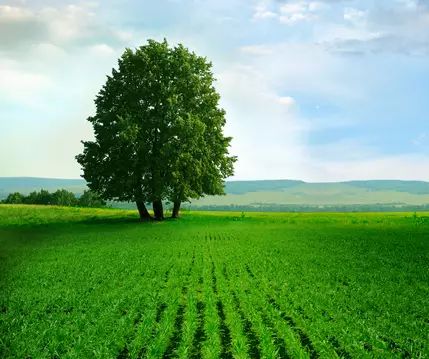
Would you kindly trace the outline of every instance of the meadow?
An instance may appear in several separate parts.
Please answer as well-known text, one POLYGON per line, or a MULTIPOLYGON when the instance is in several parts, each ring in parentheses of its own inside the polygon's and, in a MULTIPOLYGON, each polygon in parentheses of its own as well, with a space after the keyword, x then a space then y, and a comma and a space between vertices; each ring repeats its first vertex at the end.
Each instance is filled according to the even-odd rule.
POLYGON ((429 358, 429 213, 256 213, 196 212, 184 213, 181 219, 139 224, 135 210, 65 208, 44 206, 0 205, 0 358, 347 358, 429 358))

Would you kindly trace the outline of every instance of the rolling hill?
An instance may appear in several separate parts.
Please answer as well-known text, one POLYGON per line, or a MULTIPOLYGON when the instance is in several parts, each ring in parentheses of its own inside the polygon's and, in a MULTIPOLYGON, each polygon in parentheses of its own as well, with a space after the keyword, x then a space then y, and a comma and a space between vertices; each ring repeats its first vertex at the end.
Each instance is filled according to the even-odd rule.
MULTIPOLYGON (((210 196, 194 201, 190 204, 185 205, 185 208, 212 209, 261 210, 372 210, 412 209, 417 206, 429 207, 429 182, 419 181, 379 180, 339 182, 325 183, 312 183, 294 180, 260 180, 256 181, 228 181, 225 185, 226 196, 210 196)), ((79 195, 87 188, 84 179, 64 179, 21 177, 0 177, 0 198, 5 198, 8 193, 17 191, 25 194, 42 188, 51 191, 62 188, 69 190, 79 195)), ((113 203, 113 207, 133 207, 133 204, 113 203)))

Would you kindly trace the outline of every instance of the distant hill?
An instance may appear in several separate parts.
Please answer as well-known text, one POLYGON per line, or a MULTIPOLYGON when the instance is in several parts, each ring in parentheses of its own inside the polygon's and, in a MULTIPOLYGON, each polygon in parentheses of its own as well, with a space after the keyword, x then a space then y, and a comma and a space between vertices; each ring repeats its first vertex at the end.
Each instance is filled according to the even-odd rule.
POLYGON ((19 192, 26 195, 32 191, 43 189, 49 190, 51 192, 60 189, 66 189, 76 194, 81 194, 86 189, 87 189, 85 180, 81 179, 58 179, 50 178, 28 177, 0 177, 0 199, 6 197, 10 193, 15 192, 19 192))
POLYGON ((378 191, 385 191, 390 190, 418 194, 429 194, 429 182, 417 181, 410 181, 388 180, 374 180, 370 181, 356 181, 344 182, 344 183, 369 190, 378 191))
POLYGON ((306 182, 294 180, 258 180, 256 181, 230 181, 225 183, 225 192, 228 194, 243 194, 251 192, 276 191, 279 191, 296 186, 300 184, 304 184, 306 182))
MULTIPOLYGON (((356 181, 325 183, 311 183, 294 180, 260 180, 256 181, 228 181, 225 185, 226 196, 210 196, 197 200, 186 206, 197 209, 225 209, 248 210, 391 210, 404 208, 412 210, 416 206, 429 207, 429 182, 419 181, 379 180, 356 181)), ((62 179, 23 177, 0 177, 0 199, 6 197, 9 193, 17 191, 26 194, 35 190, 45 189, 52 191, 63 188, 80 195, 86 188, 86 182, 82 179, 62 179)), ((119 207, 130 207, 134 204, 119 204, 112 204, 119 207)))

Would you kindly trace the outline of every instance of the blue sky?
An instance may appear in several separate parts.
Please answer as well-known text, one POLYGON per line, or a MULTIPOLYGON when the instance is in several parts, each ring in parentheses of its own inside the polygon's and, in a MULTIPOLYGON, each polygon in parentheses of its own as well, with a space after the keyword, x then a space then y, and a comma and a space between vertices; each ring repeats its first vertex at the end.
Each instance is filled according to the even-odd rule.
POLYGON ((263 179, 286 178, 314 181, 330 181, 360 179, 410 179, 429 180, 429 0, 343 0, 319 1, 297 0, 220 0, 214 1, 188 0, 69 2, 40 0, 22 1, 0 1, 0 176, 32 176, 78 178, 81 172, 73 157, 82 150, 80 140, 92 138, 92 131, 86 120, 94 111, 93 100, 124 48, 141 46, 149 38, 161 40, 165 37, 172 44, 181 43, 212 61, 222 104, 227 113, 226 133, 234 137, 231 152, 239 157, 234 179, 263 179))

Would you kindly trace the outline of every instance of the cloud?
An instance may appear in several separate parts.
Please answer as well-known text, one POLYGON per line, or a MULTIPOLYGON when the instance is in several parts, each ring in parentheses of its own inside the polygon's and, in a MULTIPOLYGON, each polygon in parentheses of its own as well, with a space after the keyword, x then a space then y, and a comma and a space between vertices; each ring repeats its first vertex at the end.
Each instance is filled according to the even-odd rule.
POLYGON ((5 103, 8 101, 14 102, 20 104, 25 104, 38 107, 38 100, 42 97, 45 92, 53 87, 52 81, 46 76, 42 74, 26 70, 17 64, 11 61, 4 61, 0 61, 0 96, 5 103))
POLYGON ((392 35, 384 35, 380 34, 368 39, 350 39, 338 40, 324 44, 328 50, 334 53, 341 54, 362 55, 367 54, 390 53, 395 53, 413 56, 425 56, 429 54, 429 41, 416 39, 409 39, 392 35))
POLYGON ((311 179, 321 181, 330 181, 334 180, 338 181, 355 180, 380 179, 420 180, 426 181, 429 177, 429 157, 418 153, 393 156, 386 156, 380 155, 376 157, 344 161, 323 160, 318 167, 313 168, 317 170, 311 174, 311 179))
POLYGON ((27 48, 27 56, 29 55, 35 59, 46 61, 53 61, 51 62, 60 61, 64 61, 67 55, 67 51, 61 47, 48 43, 41 42, 33 44, 27 48))
POLYGON ((397 53, 414 56, 416 55, 425 56, 429 54, 429 9, 426 2, 409 0, 403 0, 392 2, 365 10, 354 8, 345 7, 343 16, 347 26, 351 30, 349 36, 337 36, 333 38, 327 39, 324 43, 328 50, 338 54, 363 54, 386 53, 397 53), (354 30, 355 36, 351 35, 354 30))
POLYGON ((281 23, 289 25, 293 25, 300 22, 304 22, 318 19, 318 13, 327 7, 327 5, 320 1, 313 1, 299 0, 292 2, 278 2, 266 1, 258 4, 255 8, 253 18, 257 20, 276 19, 281 23))
POLYGON ((366 20, 367 16, 367 12, 359 9, 353 8, 345 8, 343 18, 344 16, 344 20, 351 22, 353 24, 360 24, 366 20))
POLYGON ((81 150, 80 140, 90 138, 91 134, 85 119, 94 112, 93 100, 123 48, 132 35, 125 29, 118 29, 96 15, 100 9, 88 2, 76 4, 48 6, 44 5, 40 6, 40 1, 24 4, 0 6, 0 149, 1 175, 29 175, 78 177, 79 169, 73 157, 81 150))
POLYGON ((95 55, 98 56, 106 56, 110 57, 111 55, 115 54, 115 50, 113 48, 106 44, 97 44, 90 47, 90 52, 95 55))
POLYGON ((63 5, 56 7, 47 7, 35 8, 20 6, 0 6, 0 51, 8 53, 13 53, 17 51, 24 51, 30 44, 47 43, 60 47, 83 46, 94 45, 100 43, 105 43, 109 45, 117 45, 123 43, 126 32, 120 32, 103 25, 98 22, 96 14, 98 10, 95 4, 88 2, 89 3, 63 5))
MULTIPOLYGON (((283 43, 269 44, 249 45, 241 49, 240 63, 248 65, 265 75, 270 87, 287 94, 302 93, 321 95, 325 98, 333 98, 339 101, 360 98, 365 92, 360 90, 361 77, 355 79, 348 66, 347 61, 326 51, 326 47, 315 44, 281 42, 283 43), (352 81, 353 85, 348 81, 352 81)), ((363 69, 355 71, 360 73, 363 69)))
POLYGON ((24 8, 4 5, 0 7, 0 51, 9 50, 17 46, 26 46, 28 43, 40 41, 48 36, 48 30, 44 23, 30 10, 24 8))
POLYGON ((226 110, 227 118, 226 133, 233 135, 232 148, 232 153, 238 156, 238 162, 236 166, 234 179, 264 178, 274 178, 283 177, 288 173, 292 175, 293 169, 297 170, 300 166, 304 137, 304 131, 301 127, 298 114, 291 110, 294 104, 293 98, 287 96, 281 97, 273 91, 267 78, 260 72, 251 67, 235 64, 228 69, 218 74, 218 89, 221 95, 221 104, 226 110))
POLYGON ((279 21, 286 24, 292 25, 298 22, 304 21, 308 21, 317 19, 317 15, 314 13, 320 8, 315 4, 317 3, 300 1, 301 2, 289 3, 285 3, 284 5, 280 6, 280 10, 279 21))
POLYGON ((407 0, 357 1, 266 0, 201 3, 192 0, 180 2, 161 1, 144 3, 133 0, 124 5, 116 1, 107 1, 98 7, 84 2, 66 5, 62 2, 39 0, 8 3, 0 7, 0 97, 2 101, 0 127, 0 151, 1 175, 41 175, 78 177, 79 170, 72 156, 82 150, 78 140, 90 138, 91 131, 84 119, 94 112, 93 99, 125 46, 139 46, 147 36, 160 40, 167 36, 171 44, 182 42, 198 54, 205 55, 213 62, 222 104, 227 114, 226 134, 234 137, 232 151, 239 156, 235 179, 266 178, 294 178, 308 180, 329 180, 407 176, 411 178, 428 176, 427 137, 416 133, 427 133, 424 121, 427 113, 424 103, 428 73, 425 58, 407 58, 396 53, 427 55, 428 2, 407 0), (341 56, 345 54, 375 54, 371 56, 341 56), (393 156, 385 153, 407 153, 393 156), (393 139, 392 128, 398 132, 393 139))
POLYGON ((287 107, 293 107, 295 105, 295 101, 292 97, 288 96, 282 96, 278 98, 278 102, 281 104, 286 106, 287 107))
POLYGON ((265 19, 276 18, 278 15, 274 12, 267 9, 266 5, 262 4, 260 4, 256 6, 255 9, 253 16, 254 19, 265 19))
POLYGON ((13 6, 5 5, 0 5, 0 19, 3 23, 4 22, 24 21, 32 17, 32 14, 30 10, 23 8, 13 6))
POLYGON ((93 97, 95 93, 90 93, 100 86, 100 80, 115 64, 115 60, 125 46, 126 41, 130 39, 130 32, 123 29, 119 30, 104 22, 95 15, 99 9, 96 4, 89 2, 76 4, 60 5, 55 7, 43 5, 38 7, 34 4, 10 5, 0 6, 0 54, 3 59, 0 63, 0 92, 5 100, 21 103, 23 107, 28 106, 35 107, 38 103, 52 106, 52 102, 47 100, 56 97, 57 101, 65 101, 66 94, 75 91, 73 85, 83 89, 75 90, 80 94, 93 97), (68 86, 66 93, 63 86, 68 86))
POLYGON ((44 122, 41 118, 36 127, 27 121, 23 120, 19 120, 20 126, 12 127, 6 127, 7 131, 7 136, 1 137, 0 146, 0 150, 1 176, 30 176, 65 178, 78 178, 80 170, 79 166, 73 157, 82 151, 82 146, 80 142, 83 138, 88 139, 92 137, 92 129, 86 121, 81 121, 81 125, 77 126, 75 121, 67 117, 67 114, 61 113, 61 122, 58 118, 51 122, 44 122), (16 148, 19 143, 19 149, 16 148), (67 118, 66 122, 63 118, 67 118))
MULTIPOLYGON (((302 31, 299 37, 309 43, 315 42, 324 46, 326 50, 336 54, 349 54, 358 55, 380 53, 396 53, 414 56, 427 56, 429 52, 429 2, 425 0, 402 0, 373 2, 341 1, 316 1, 302 0, 282 1, 266 0, 258 3, 254 10, 253 19, 260 21, 274 19, 279 23, 291 26, 301 24, 302 29, 313 29, 313 31, 302 31)), ((296 38, 296 33, 292 39, 296 38)))

